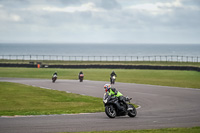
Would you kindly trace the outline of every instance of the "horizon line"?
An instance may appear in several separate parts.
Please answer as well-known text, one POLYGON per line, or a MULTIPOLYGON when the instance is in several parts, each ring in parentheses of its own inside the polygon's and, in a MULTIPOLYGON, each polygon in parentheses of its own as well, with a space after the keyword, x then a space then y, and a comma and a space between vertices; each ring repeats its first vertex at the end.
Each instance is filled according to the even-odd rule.
POLYGON ((0 44, 38 44, 36 45, 41 44, 55 44, 70 45, 200 45, 200 43, 104 43, 106 42, 102 43, 94 42, 95 43, 91 42, 87 43, 86 42, 80 43, 76 42, 78 43, 72 42, 73 43, 67 42, 0 42, 0 44))

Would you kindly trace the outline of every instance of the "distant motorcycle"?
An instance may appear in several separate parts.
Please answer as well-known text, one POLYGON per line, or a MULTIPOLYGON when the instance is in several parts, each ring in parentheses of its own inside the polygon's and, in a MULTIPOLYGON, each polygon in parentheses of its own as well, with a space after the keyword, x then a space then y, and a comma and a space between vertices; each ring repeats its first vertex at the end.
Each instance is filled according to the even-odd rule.
POLYGON ((53 75, 52 80, 52 81, 54 84, 57 79, 57 75, 53 75))
POLYGON ((123 116, 128 115, 130 117, 135 117, 137 114, 136 108, 131 104, 130 105, 130 100, 133 98, 124 97, 124 99, 126 102, 128 106, 128 109, 123 103, 119 102, 118 98, 117 97, 113 97, 109 95, 107 94, 109 93, 105 93, 103 98, 103 102, 105 107, 105 111, 106 115, 110 118, 115 118, 117 116, 123 116), (123 109, 124 110, 119 110, 119 109, 116 104, 118 102, 123 109))
POLYGON ((83 82, 84 74, 80 74, 79 77, 80 82, 83 82))
POLYGON ((110 79, 111 84, 115 84, 116 77, 115 76, 111 76, 110 79))

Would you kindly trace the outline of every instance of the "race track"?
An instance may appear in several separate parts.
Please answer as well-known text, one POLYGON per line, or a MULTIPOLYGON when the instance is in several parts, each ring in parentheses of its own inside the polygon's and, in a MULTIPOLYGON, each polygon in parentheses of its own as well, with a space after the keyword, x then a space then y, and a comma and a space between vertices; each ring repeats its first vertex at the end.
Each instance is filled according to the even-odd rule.
MULTIPOLYGON (((114 119, 108 118, 104 112, 100 113, 78 114, 73 114, 41 116, 30 116, 0 117, 0 133, 31 133, 54 132, 68 132, 89 131, 112 130, 119 130, 152 129, 159 128, 182 127, 189 127, 200 126, 200 89, 181 88, 175 87, 170 87, 147 85, 136 84, 126 83, 117 83, 113 86, 115 87, 126 96, 132 97, 133 98, 132 102, 136 104, 142 106, 137 110, 138 114, 135 118, 131 118, 127 116, 123 117, 118 117, 114 119)), ((4 81, 20 83, 35 86, 42 87, 48 89, 52 89, 64 91, 86 95, 98 97, 103 97, 104 92, 103 85, 107 82, 99 81, 89 81, 85 80, 81 83, 76 80, 57 80, 56 83, 52 83, 51 80, 43 79, 29 79, 7 78, 0 78, 0 81, 4 81)))

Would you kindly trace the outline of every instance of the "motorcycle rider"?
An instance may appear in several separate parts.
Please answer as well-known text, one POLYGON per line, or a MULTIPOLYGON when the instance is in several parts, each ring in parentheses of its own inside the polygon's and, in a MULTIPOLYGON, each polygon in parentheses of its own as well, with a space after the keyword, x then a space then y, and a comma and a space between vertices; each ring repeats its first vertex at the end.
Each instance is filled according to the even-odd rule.
POLYGON ((57 77, 57 73, 56 70, 52 76, 52 82, 54 83, 56 81, 57 77))
MULTIPOLYGON (((128 106, 125 101, 123 96, 124 95, 115 89, 117 88, 111 88, 111 85, 109 84, 105 84, 104 87, 105 91, 109 93, 107 94, 111 96, 116 96, 118 98, 119 102, 122 102, 126 107, 127 110, 128 106)), ((121 104, 117 103, 116 104, 119 109, 119 110, 123 110, 124 112, 124 108, 119 105, 121 104)))
POLYGON ((116 76, 117 77, 116 73, 113 71, 112 72, 110 75, 112 78, 112 76, 116 76))
POLYGON ((111 79, 113 76, 117 77, 116 73, 113 71, 112 72, 110 75, 110 81, 110 83, 112 79, 111 79))
POLYGON ((54 74, 57 78, 57 71, 55 71, 53 75, 54 78, 54 74))
POLYGON ((78 75, 79 77, 80 80, 80 75, 84 73, 81 71, 80 71, 78 75))

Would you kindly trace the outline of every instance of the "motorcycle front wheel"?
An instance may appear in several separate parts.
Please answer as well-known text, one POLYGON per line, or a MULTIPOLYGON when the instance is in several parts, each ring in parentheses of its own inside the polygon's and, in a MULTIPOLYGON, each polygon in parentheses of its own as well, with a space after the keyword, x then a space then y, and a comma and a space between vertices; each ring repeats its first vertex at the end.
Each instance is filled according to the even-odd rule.
POLYGON ((129 106, 128 104, 129 108, 133 108, 133 110, 129 110, 128 112, 128 116, 131 117, 135 117, 137 115, 137 111, 135 107, 133 105, 129 104, 129 106))
POLYGON ((106 115, 110 118, 115 118, 116 114, 116 112, 115 107, 114 109, 112 105, 110 105, 105 107, 105 111, 106 115))

